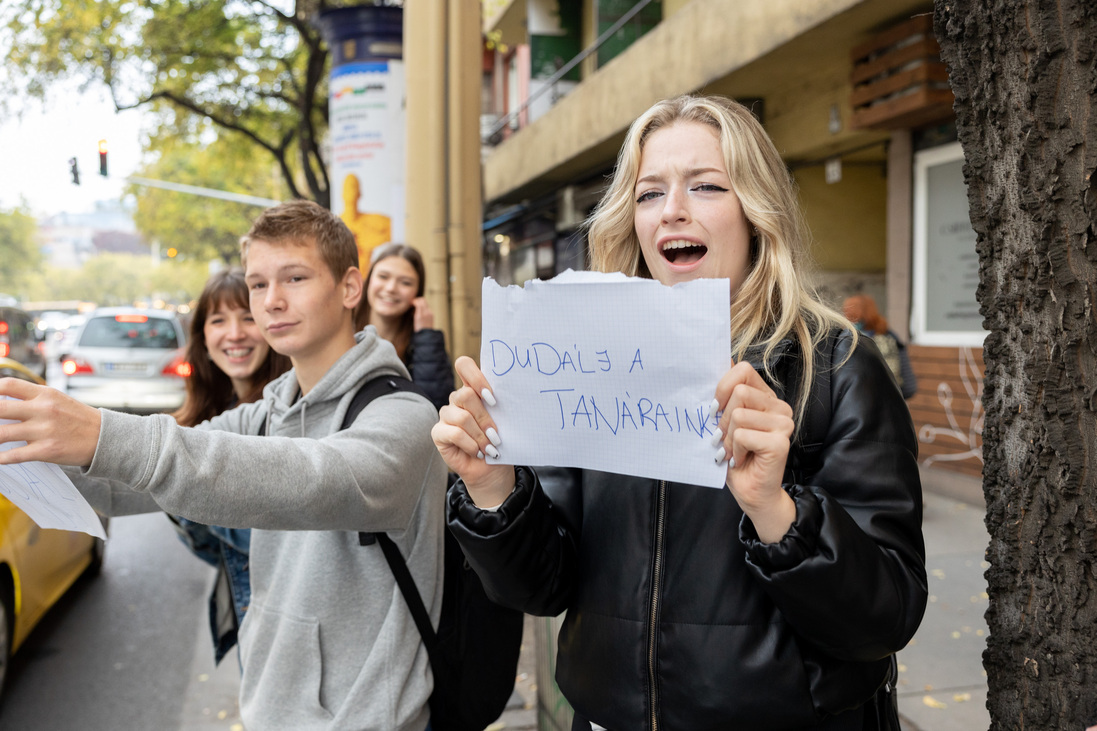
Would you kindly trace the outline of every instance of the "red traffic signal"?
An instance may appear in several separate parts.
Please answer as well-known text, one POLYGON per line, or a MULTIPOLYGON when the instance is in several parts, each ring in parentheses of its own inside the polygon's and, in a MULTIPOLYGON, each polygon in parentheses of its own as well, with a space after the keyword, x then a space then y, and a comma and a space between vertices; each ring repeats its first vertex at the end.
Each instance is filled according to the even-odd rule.
POLYGON ((99 174, 104 177, 108 177, 107 158, 107 142, 105 139, 101 139, 98 144, 99 158, 99 174))

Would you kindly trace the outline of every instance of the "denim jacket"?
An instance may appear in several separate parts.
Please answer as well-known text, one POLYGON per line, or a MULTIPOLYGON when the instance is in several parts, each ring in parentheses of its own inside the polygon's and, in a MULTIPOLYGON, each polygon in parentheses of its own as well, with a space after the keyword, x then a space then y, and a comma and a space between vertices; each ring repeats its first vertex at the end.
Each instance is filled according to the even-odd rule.
POLYGON ((176 527, 180 540, 198 557, 219 570, 209 598, 209 618, 216 662, 218 663, 237 642, 237 632, 249 605, 251 592, 249 566, 250 529, 241 529, 209 526, 176 516, 168 515, 176 527))

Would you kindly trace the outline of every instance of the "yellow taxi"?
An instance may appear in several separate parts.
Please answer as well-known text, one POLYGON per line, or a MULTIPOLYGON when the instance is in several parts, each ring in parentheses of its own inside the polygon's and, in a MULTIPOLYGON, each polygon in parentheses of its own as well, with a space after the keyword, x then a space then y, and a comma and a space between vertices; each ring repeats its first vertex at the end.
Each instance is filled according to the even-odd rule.
MULTIPOLYGON (((40 528, 23 512, 0 494, 0 690, 4 685, 10 658, 45 614, 82 574, 97 574, 102 564, 105 542, 84 533, 40 528)), ((0 377, 11 376, 42 384, 43 380, 20 363, 6 358, 0 358, 0 377)))

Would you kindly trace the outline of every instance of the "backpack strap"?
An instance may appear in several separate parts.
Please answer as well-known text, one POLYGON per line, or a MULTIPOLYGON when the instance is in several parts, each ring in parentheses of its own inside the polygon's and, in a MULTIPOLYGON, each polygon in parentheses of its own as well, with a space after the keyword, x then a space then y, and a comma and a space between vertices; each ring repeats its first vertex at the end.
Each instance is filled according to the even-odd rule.
MULTIPOLYGON (((364 546, 379 543, 392 572, 403 595, 430 656, 434 657, 434 648, 437 639, 426 609, 405 561, 394 542, 384 533, 359 532, 359 543, 364 546)), ((424 391, 410 380, 398 376, 384 375, 373 378, 362 385, 351 400, 340 427, 340 431, 349 427, 370 402, 379 397, 403 391, 417 394, 430 401, 424 391)), ((264 418, 257 435, 264 436, 266 432, 266 422, 264 418)))
POLYGON ((429 401, 429 399, 424 391, 410 380, 396 376, 378 376, 368 381, 361 386, 353 398, 344 417, 340 430, 346 429, 352 424, 363 409, 372 401, 378 397, 404 391, 418 394, 429 401))
MULTIPOLYGON (((379 376, 363 384, 353 398, 344 416, 340 431, 348 428, 367 405, 377 397, 402 391, 406 391, 418 394, 429 400, 424 391, 410 380, 395 376, 379 376)), ((373 545, 379 533, 359 532, 359 542, 361 546, 373 545)))
POLYGON ((363 536, 373 537, 381 548, 413 618, 426 648, 433 668, 435 662, 435 648, 437 641, 437 635, 432 625, 427 611, 404 558, 395 544, 385 533, 360 533, 360 543, 363 536))
MULTIPOLYGON (((359 532, 359 544, 363 546, 379 544, 413 618, 433 663, 434 649, 437 639, 427 611, 405 561, 396 544, 384 533, 359 532)), ((370 380, 362 386, 351 401, 340 429, 349 427, 365 407, 377 397, 403 391, 416 393, 428 399, 424 391, 410 380, 394 376, 382 376, 370 380)))
MULTIPOLYGON (((364 383, 354 395, 339 429, 343 430, 349 427, 365 407, 377 397, 403 391, 419 394, 429 401, 430 399, 422 389, 410 380, 397 376, 378 376, 364 383)), ((257 435, 265 437, 266 431, 266 418, 260 425, 257 435)))

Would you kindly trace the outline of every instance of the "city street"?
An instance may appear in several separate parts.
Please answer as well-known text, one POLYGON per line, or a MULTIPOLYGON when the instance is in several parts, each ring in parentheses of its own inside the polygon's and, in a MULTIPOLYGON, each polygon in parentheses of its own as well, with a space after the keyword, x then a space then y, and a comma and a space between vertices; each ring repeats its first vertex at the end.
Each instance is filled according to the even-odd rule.
MULTIPOLYGON (((9 685, 0 703, 0 729, 81 729, 87 731, 144 728, 185 731, 242 731, 238 710, 239 667, 234 653, 215 668, 205 611, 214 570, 191 555, 176 538, 174 530, 163 514, 151 514, 112 519, 102 576, 80 580, 39 625, 14 660, 9 685)), ((535 729, 535 687, 531 639, 524 648, 516 691, 495 729, 535 729)), ((64 391, 66 382, 58 361, 62 346, 54 340, 48 346, 47 383, 64 391)))
MULTIPOLYGON (((160 514, 113 519, 102 576, 81 582, 53 609, 15 659, 10 685, 0 707, 0 728, 98 729, 145 728, 209 731, 241 729, 237 707, 238 667, 233 655, 215 669, 204 612, 213 570, 186 552, 166 518, 160 514)), ((986 679, 981 667, 986 605, 983 554, 987 539, 981 506, 926 491, 924 526, 932 598, 916 639, 900 655, 900 711, 907 731, 960 731, 987 727, 986 679)), ((523 654, 515 696, 496 729, 534 729, 535 684, 531 641, 523 654)), ((62 389, 65 383, 55 356, 50 359, 48 382, 62 389)))
MULTIPOLYGON (((828 727, 885 699, 898 731, 1097 730, 1097 351, 1093 347, 1097 179, 1093 135, 1097 0, 980 4, 974 0, 363 0, 357 3, 0 0, 6 176, 0 176, 0 731, 242 731, 240 688, 248 727, 383 726, 430 715, 414 694, 426 646, 351 529, 389 531, 420 581, 430 583, 442 471, 461 472, 477 497, 501 507, 513 474, 497 465, 553 465, 598 472, 597 486, 535 486, 530 510, 482 514, 472 505, 462 542, 497 598, 539 612, 567 612, 568 631, 557 653, 562 617, 527 617, 514 688, 503 714, 484 731, 568 731, 576 704, 580 722, 703 728, 746 723, 828 727), (94 465, 104 496, 84 491, 102 510, 128 511, 125 483, 155 492, 153 507, 232 526, 266 526, 250 554, 222 549, 219 574, 187 549, 163 513, 111 520, 104 540, 41 527, 96 527, 94 513, 36 460, 94 465), (827 584, 802 597, 745 574, 738 523, 818 551, 779 574, 827 584), (245 615, 246 675, 238 651, 214 666, 208 595, 218 579, 214 625, 245 615), (436 409, 387 398, 358 417, 390 375, 403 373, 436 409), (509 539, 528 521, 582 556, 557 556, 509 539), (795 506, 777 485, 782 459, 801 488, 824 492, 795 506), (896 681, 866 683, 863 663, 885 662, 896 681)), ((435 697, 433 727, 450 725, 435 697)), ((483 689, 461 690, 465 701, 483 701, 483 689)))
MULTIPOLYGON (((204 731, 240 728, 237 706, 239 671, 235 655, 228 656, 219 668, 214 666, 205 606, 214 571, 183 548, 166 516, 158 513, 112 519, 102 574, 94 578, 82 578, 43 619, 13 660, 8 686, 0 702, 0 729, 84 729, 88 731, 146 728, 204 731)), ((55 339, 47 344, 47 383, 64 391, 65 382, 58 359, 61 345, 55 339)))
POLYGON ((241 729, 237 708, 238 666, 234 655, 228 656, 219 668, 214 668, 206 612, 206 598, 214 570, 191 555, 177 539, 173 528, 162 513, 118 518, 111 522, 104 566, 100 577, 82 579, 46 617, 14 658, 8 687, 0 704, 0 729, 81 729, 85 731, 115 731, 119 729, 148 729, 202 731, 241 729))

